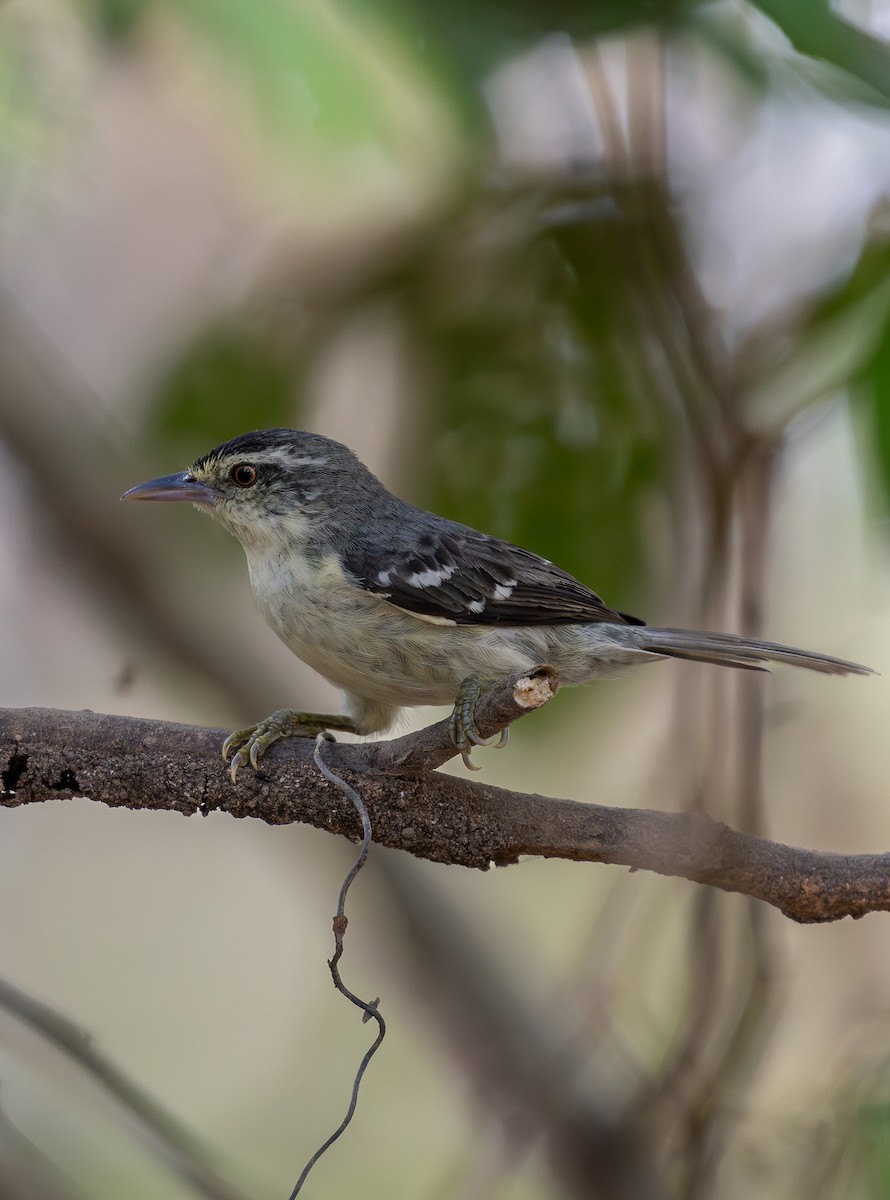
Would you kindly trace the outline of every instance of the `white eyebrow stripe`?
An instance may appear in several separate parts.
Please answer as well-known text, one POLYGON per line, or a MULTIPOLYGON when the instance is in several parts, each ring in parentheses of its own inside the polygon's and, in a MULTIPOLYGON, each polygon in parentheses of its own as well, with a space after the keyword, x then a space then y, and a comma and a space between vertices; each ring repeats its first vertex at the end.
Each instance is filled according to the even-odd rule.
POLYGON ((302 455, 293 455, 285 449, 278 447, 256 449, 252 451, 246 450, 230 453, 222 461, 228 462, 247 461, 263 464, 279 466, 286 469, 305 466, 322 466, 329 465, 331 461, 328 456, 302 455))

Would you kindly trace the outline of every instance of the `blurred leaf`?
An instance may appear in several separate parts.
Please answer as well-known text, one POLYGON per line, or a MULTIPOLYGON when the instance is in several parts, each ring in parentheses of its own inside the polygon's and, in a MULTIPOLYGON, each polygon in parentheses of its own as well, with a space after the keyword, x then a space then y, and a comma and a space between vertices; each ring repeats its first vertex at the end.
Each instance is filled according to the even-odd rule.
POLYGON ((146 7, 145 0, 91 0, 91 6, 95 13, 101 31, 110 42, 124 42, 135 29, 146 7))
POLYGON ((813 311, 811 321, 816 324, 835 315, 841 314, 869 298, 886 285, 890 277, 890 241, 879 237, 865 243, 852 270, 842 283, 826 296, 813 311))
MULTIPOLYGON (((610 604, 626 605, 641 574, 640 505, 658 475, 658 459, 650 445, 602 429, 593 444, 565 436, 558 405, 544 395, 534 411, 527 406, 518 422, 514 404, 498 399, 496 387, 487 386, 487 402, 472 404, 472 417, 452 393, 442 397, 449 410, 438 438, 437 478, 431 489, 430 506, 446 515, 504 537, 548 557, 602 593, 610 604)), ((593 405, 581 414, 587 422, 596 419, 593 405)))
POLYGON ((346 19, 333 0, 89 0, 106 32, 115 38, 132 32, 141 18, 162 9, 187 26, 222 57, 231 82, 246 86, 259 106, 266 127, 291 139, 296 135, 333 151, 366 148, 369 142, 387 141, 404 105, 404 97, 397 96, 399 79, 392 88, 400 63, 391 41, 363 15, 360 21, 346 19))
MULTIPOLYGON (((768 78, 768 64, 761 49, 731 29, 733 24, 744 25, 745 8, 736 11, 702 0, 585 0, 520 0, 507 6, 499 0, 455 0, 446 6, 435 0, 372 0, 374 9, 420 54, 444 53, 452 58, 456 68, 451 77, 475 89, 481 79, 499 64, 528 50, 538 41, 557 31, 578 41, 618 34, 644 25, 668 30, 688 25, 750 84, 761 88, 768 78)), ((753 0, 755 6, 782 30, 800 55, 837 69, 847 80, 847 94, 855 80, 854 96, 880 104, 890 96, 890 55, 885 44, 839 17, 828 0, 753 0)), ((368 0, 348 0, 353 9, 368 10, 368 0)), ((824 70, 820 82, 827 82, 824 70)))
POLYGON ((151 415, 151 432, 157 437, 183 446, 185 453, 194 455, 247 430, 288 425, 293 406, 293 369, 270 348, 240 332, 223 330, 194 345, 158 389, 158 398, 151 415))
POLYGON ((890 98, 890 50, 886 44, 855 27, 838 14, 830 0, 754 0, 755 5, 781 29, 799 54, 826 62, 848 74, 870 90, 872 103, 883 103, 890 98))
POLYGON ((883 336, 864 374, 866 404, 870 406, 874 438, 873 446, 886 501, 890 505, 890 323, 884 326, 883 336))
POLYGON ((0 166, 5 174, 0 182, 5 188, 9 183, 8 169, 23 166, 29 173, 51 159, 53 151, 64 147, 68 123, 76 120, 80 95, 64 65, 52 52, 42 34, 39 18, 21 6, 0 6, 0 166))
MULTIPOLYGON (((866 244, 851 273, 815 304, 785 350, 766 364, 756 363, 739 399, 749 425, 777 437, 803 409, 867 378, 890 321, 890 242, 876 239, 866 244)), ((756 352, 740 352, 739 361, 756 358, 756 352)), ((782 346, 779 338, 770 340, 782 346)))
POLYGON ((890 242, 878 240, 867 245, 847 282, 815 311, 808 338, 818 345, 826 327, 846 327, 848 336, 845 348, 848 361, 848 372, 843 384, 858 385, 857 394, 869 413, 873 436, 871 444, 886 501, 890 504, 890 242))
MULTIPOLYGON (((494 67, 510 57, 526 51, 537 41, 556 31, 581 39, 613 33, 644 24, 669 25, 683 19, 685 13, 703 0, 583 0, 517 0, 507 5, 500 0, 453 0, 448 5, 435 0, 372 0, 373 7, 406 32, 413 44, 421 50, 428 46, 443 47, 453 57, 465 79, 474 86, 494 67)), ((362 0, 360 8, 368 8, 367 0, 362 0)))
POLYGON ((743 9, 711 5, 704 5, 689 17, 687 29, 694 36, 732 71, 738 79, 757 93, 764 92, 770 80, 769 64, 760 47, 751 36, 750 24, 743 9))
POLYGON ((865 1105, 859 1110, 857 1122, 860 1142, 864 1152, 863 1158, 870 1195, 877 1199, 890 1196, 890 1103, 876 1101, 865 1105))
POLYGON ((773 437, 779 436, 792 420, 808 407, 838 393, 851 384, 865 379, 874 371, 881 344, 887 338, 887 322, 890 311, 890 278, 886 278, 869 292, 857 296, 857 287, 851 288, 844 305, 829 304, 818 310, 795 341, 793 350, 769 370, 747 386, 740 399, 749 426, 773 437))
POLYGON ((858 394, 869 413, 873 435, 872 444, 885 494, 890 502, 890 241, 876 240, 866 245, 855 267, 844 282, 813 308, 802 331, 795 338, 793 351, 749 385, 742 399, 751 425, 778 435, 802 409, 848 387, 858 387, 858 394))
MULTIPOLYGON (((428 480, 426 502, 436 510, 534 549, 604 592, 610 603, 626 604, 641 570, 640 509, 662 467, 650 430, 642 428, 629 395, 624 362, 630 318, 624 298, 627 269, 616 227, 615 204, 599 206, 600 217, 586 220, 571 234, 542 222, 542 197, 530 205, 528 197, 505 212, 479 215, 471 237, 446 255, 446 273, 427 282, 427 296, 410 296, 409 314, 435 366, 436 474, 428 480)), ((543 208, 543 215, 565 214, 572 204, 560 202, 543 208)))
POLYGON ((269 121, 285 130, 296 126, 333 145, 353 146, 381 136, 387 123, 382 96, 354 30, 343 29, 334 6, 319 0, 249 0, 167 0, 173 11, 192 20, 199 31, 214 40, 230 59, 242 62, 269 121))

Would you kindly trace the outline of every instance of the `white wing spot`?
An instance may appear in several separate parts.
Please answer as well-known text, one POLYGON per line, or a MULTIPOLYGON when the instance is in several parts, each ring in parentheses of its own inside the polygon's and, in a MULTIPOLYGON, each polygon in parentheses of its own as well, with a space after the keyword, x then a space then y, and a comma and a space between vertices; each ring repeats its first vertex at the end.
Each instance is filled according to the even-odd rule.
POLYGON ((481 614, 485 608, 485 602, 481 600, 476 600, 468 603, 467 606, 468 610, 476 614, 481 614))
POLYGON ((415 588, 433 588, 450 579, 456 570, 456 564, 444 567, 428 569, 408 576, 406 581, 409 586, 415 588))
POLYGON ((509 599, 512 594, 517 582, 515 579, 503 585, 497 585, 493 591, 493 599, 497 601, 503 601, 509 599))
POLYGON ((378 573, 377 580, 379 584, 385 587, 389 585, 391 572, 389 570, 378 573))

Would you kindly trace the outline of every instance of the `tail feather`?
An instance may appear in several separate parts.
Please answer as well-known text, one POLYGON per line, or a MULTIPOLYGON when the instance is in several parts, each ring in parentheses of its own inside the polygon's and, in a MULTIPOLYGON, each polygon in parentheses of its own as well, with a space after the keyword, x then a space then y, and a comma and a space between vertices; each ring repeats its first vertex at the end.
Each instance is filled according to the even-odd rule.
POLYGON ((780 662, 829 674, 843 675, 850 674, 867 675, 875 673, 871 668, 831 656, 807 651, 776 643, 730 634, 641 627, 638 631, 640 648, 660 655, 752 670, 769 670, 760 664, 768 662, 780 662))

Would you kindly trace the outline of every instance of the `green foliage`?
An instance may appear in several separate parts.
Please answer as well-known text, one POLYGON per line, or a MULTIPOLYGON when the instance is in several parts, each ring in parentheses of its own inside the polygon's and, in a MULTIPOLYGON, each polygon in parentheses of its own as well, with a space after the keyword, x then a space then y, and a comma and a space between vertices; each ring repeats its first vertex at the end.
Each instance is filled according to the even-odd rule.
MULTIPOLYGON (((835 368, 823 370, 820 381, 823 391, 828 385, 852 386, 868 417, 873 435, 869 443, 886 501, 890 504, 890 241, 877 238, 865 246, 853 270, 843 284, 816 306, 800 339, 796 357, 804 358, 809 350, 810 359, 830 348, 834 350, 835 368)), ((803 375, 798 363, 797 376, 803 375)))
POLYGON ((871 414, 874 432, 873 448, 886 502, 890 505, 890 320, 888 320, 874 352, 863 371, 863 379, 866 384, 865 399, 871 414))
MULTIPOLYGON (((489 71, 510 56, 527 50, 538 40, 556 31, 580 39, 618 32, 646 23, 668 26, 676 23, 702 0, 600 0, 596 4, 586 0, 517 0, 509 5, 497 0, 455 0, 447 5, 434 0, 372 0, 372 6, 393 22, 422 54, 430 46, 450 54, 464 80, 474 85, 489 71)), ((349 0, 354 10, 368 8, 366 1, 349 0)))
POLYGON ((180 362, 176 363, 158 390, 156 402, 151 411, 151 435, 164 442, 183 447, 186 454, 194 455, 249 429, 272 427, 289 424, 293 403, 293 368, 267 343, 230 328, 213 332, 196 345, 191 346, 180 362))
MULTIPOLYGON (((556 31, 578 41, 626 32, 642 26, 656 27, 667 33, 683 29, 706 41, 753 84, 763 83, 764 56, 748 46, 742 20, 735 35, 728 32, 726 13, 706 0, 564 0, 520 0, 508 5, 496 0, 458 0, 446 5, 434 0, 348 0, 354 11, 363 13, 372 6, 420 56, 446 53, 451 59, 450 79, 458 90, 473 88, 497 65, 556 31)), ((819 66, 815 81, 828 91, 840 91, 864 101, 883 105, 890 96, 890 55, 885 44, 847 22, 828 0, 754 0, 753 5, 783 32, 797 51, 819 66)))
POLYGON ((770 363, 761 363, 747 385, 740 404, 751 426, 778 438, 795 417, 812 405, 824 401, 852 385, 864 385, 859 392, 879 403, 884 387, 880 380, 879 359, 882 343, 887 337, 890 308, 890 253, 886 246, 867 247, 848 279, 816 300, 790 344, 783 345, 770 363))
MULTIPOLYGON (((670 264, 648 261, 647 198, 619 195, 614 184, 552 196, 532 186, 498 198, 478 177, 468 176, 457 202, 411 244, 396 245, 370 284, 365 279, 313 314, 319 344, 365 301, 397 301, 433 380, 426 429, 435 452, 423 497, 430 506, 548 553, 622 604, 641 573, 639 512, 664 473, 665 428, 648 395, 641 340, 646 334, 634 296, 655 297, 663 312, 672 308, 670 264)), ((157 7, 186 23, 255 96, 264 121, 298 146, 322 148, 334 156, 354 146, 385 143, 390 117, 379 83, 375 53, 396 46, 427 81, 448 76, 453 110, 475 115, 465 130, 468 158, 483 149, 489 137, 477 84, 495 65, 557 29, 576 40, 648 26, 698 39, 758 91, 769 87, 775 64, 750 35, 748 19, 693 0, 568 0, 439 4, 426 0, 375 0, 367 4, 253 0, 91 0, 106 29, 116 36, 133 30, 141 16, 157 7)), ((890 497, 890 249, 867 246, 850 278, 815 306, 790 353, 782 349, 743 382, 741 415, 761 431, 776 437, 801 410, 855 381, 873 420, 874 453, 890 497)), ((155 416, 155 432, 203 446, 237 430, 287 421, 300 372, 262 341, 227 332, 214 335, 179 364, 163 388, 155 416)), ((837 17, 826 0, 758 0, 757 6, 811 60, 799 60, 823 85, 881 103, 890 90, 887 49, 837 17)))
POLYGON ((93 10, 100 29, 106 38, 113 43, 124 43, 135 30, 146 7, 145 0, 88 0, 90 6, 93 10))
POLYGON ((65 119, 76 119, 76 113, 61 110, 57 77, 53 76, 54 63, 42 61, 38 41, 27 13, 0 7, 0 195, 5 201, 6 191, 18 167, 29 173, 45 166, 51 168, 56 153, 62 145, 65 119))
MULTIPOLYGON (((406 63, 410 58, 428 82, 447 83, 456 115, 472 113, 477 133, 483 130, 479 83, 495 66, 557 30, 578 41, 623 32, 646 25, 668 32, 682 30, 708 44, 756 87, 764 83, 764 57, 749 45, 742 20, 734 31, 725 14, 702 0, 551 0, 524 0, 507 6, 498 0, 458 0, 445 6, 436 0, 345 0, 336 3, 297 3, 287 0, 81 0, 91 5, 104 32, 114 41, 130 36, 151 9, 166 8, 220 53, 228 69, 253 92, 271 129, 330 147, 349 147, 386 136, 392 120, 381 94, 373 43, 379 39, 377 53, 398 43, 406 63), (344 37, 344 20, 355 28, 344 37)), ((885 45, 837 16, 828 0, 756 0, 756 7, 782 30, 796 49, 819 67, 813 79, 823 88, 882 105, 890 96, 890 56, 885 45)))
POLYGON ((340 35, 325 6, 277 0, 176 0, 174 8, 220 48, 229 61, 247 74, 268 121, 284 133, 296 130, 332 147, 355 145, 380 136, 385 126, 385 110, 380 93, 357 45, 340 35))
POLYGON ((872 1102, 864 1103, 856 1115, 855 1124, 861 1156, 860 1160, 868 1195, 876 1200, 883 1200, 890 1195, 890 1102, 876 1098, 872 1102))
POLYGON ((382 63, 375 60, 387 47, 372 44, 381 31, 370 26, 365 15, 360 29, 349 29, 333 3, 277 0, 89 0, 106 35, 116 41, 135 35, 143 19, 157 9, 181 22, 196 35, 202 48, 216 55, 229 81, 246 91, 255 103, 264 129, 291 142, 292 151, 298 146, 331 152, 365 147, 368 142, 385 142, 391 135, 396 113, 380 85, 382 63))
POLYGON ((862 31, 838 14, 836 6, 829 0, 755 0, 756 6, 780 28, 800 54, 825 63, 842 72, 848 91, 852 83, 857 98, 883 105, 890 97, 890 56, 886 44, 862 31))
POLYGON ((640 508, 660 474, 662 463, 652 429, 635 399, 627 370, 635 329, 627 304, 626 264, 619 265, 626 231, 613 204, 574 227, 560 228, 548 219, 573 207, 576 199, 549 201, 535 190, 474 213, 461 235, 426 261, 420 279, 404 282, 403 305, 416 337, 433 364, 434 391, 428 425, 434 450, 423 501, 434 509, 540 551, 607 593, 611 603, 625 604, 641 572, 640 508))

